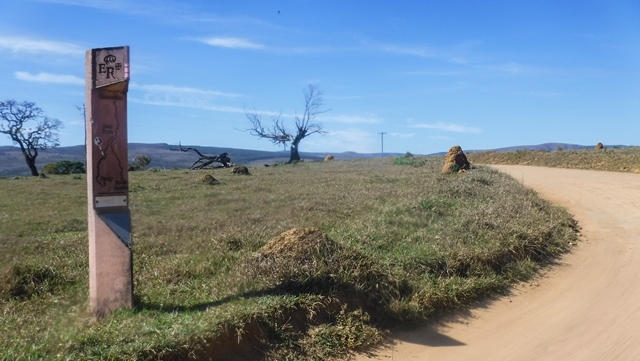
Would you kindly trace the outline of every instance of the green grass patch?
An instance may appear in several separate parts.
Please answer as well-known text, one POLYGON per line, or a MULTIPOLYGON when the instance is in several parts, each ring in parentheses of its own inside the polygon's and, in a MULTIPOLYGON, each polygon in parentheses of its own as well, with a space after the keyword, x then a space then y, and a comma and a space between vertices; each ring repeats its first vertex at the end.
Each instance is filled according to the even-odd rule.
POLYGON ((567 250, 576 238, 575 223, 567 212, 548 203, 513 179, 486 167, 448 176, 441 175, 442 157, 405 158, 303 163, 276 167, 252 167, 250 177, 232 175, 229 169, 200 171, 170 170, 129 173, 134 252, 135 309, 118 311, 102 321, 93 321, 88 312, 88 245, 86 229, 86 184, 71 175, 3 180, 0 192, 0 360, 58 359, 73 360, 170 360, 236 356, 282 360, 320 360, 344 357, 354 350, 378 342, 389 328, 421 321, 505 289, 512 283, 530 278, 542 266, 567 250), (256 261, 256 252, 275 236, 294 227, 316 227, 328 234, 332 246, 312 257, 301 259, 286 258, 265 264, 256 261), (220 182, 214 185, 200 181, 204 174, 211 174, 220 182), (398 167, 410 158, 409 167, 398 167))
POLYGON ((399 157, 395 157, 393 161, 394 164, 399 165, 407 165, 415 167, 420 167, 425 165, 426 164, 426 160, 424 158, 416 157, 412 154, 408 152, 404 155, 399 157))

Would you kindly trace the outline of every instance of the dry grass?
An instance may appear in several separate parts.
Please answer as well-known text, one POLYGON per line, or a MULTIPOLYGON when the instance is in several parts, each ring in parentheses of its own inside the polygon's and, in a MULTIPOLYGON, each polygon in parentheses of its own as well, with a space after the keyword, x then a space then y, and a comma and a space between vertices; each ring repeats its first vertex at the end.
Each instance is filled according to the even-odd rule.
POLYGON ((576 150, 557 150, 552 152, 546 151, 520 151, 499 153, 497 152, 482 152, 467 154, 470 162, 477 164, 501 164, 524 165, 567 168, 640 173, 640 147, 631 147, 627 148, 594 149, 576 150))
POLYGON ((293 165, 250 168, 251 177, 233 176, 229 169, 202 171, 142 171, 129 174, 134 247, 135 310, 120 310, 102 322, 92 321, 87 313, 86 181, 60 175, 49 178, 0 179, 0 279, 0 360, 54 359, 87 360, 166 360, 200 358, 223 357, 249 349, 243 358, 262 356, 274 359, 325 359, 344 356, 349 350, 378 341, 383 331, 400 324, 421 321, 447 309, 461 307, 482 296, 504 290, 510 283, 530 277, 538 267, 566 250, 576 238, 574 222, 568 214, 542 200, 514 180, 491 169, 480 167, 464 174, 441 176, 442 158, 418 158, 398 162, 388 159, 300 163, 293 165), (303 268, 297 257, 282 257, 264 267, 254 261, 258 251, 277 235, 294 227, 314 227, 327 234, 331 247, 317 247, 303 268), (200 179, 208 171, 219 181, 214 187, 200 179))

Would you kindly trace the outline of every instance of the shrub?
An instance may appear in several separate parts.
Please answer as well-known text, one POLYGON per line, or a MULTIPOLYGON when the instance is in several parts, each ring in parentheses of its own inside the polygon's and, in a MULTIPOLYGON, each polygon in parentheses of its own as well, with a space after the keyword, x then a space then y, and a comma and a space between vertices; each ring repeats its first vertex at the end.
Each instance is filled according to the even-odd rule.
POLYGON ((43 173, 56 174, 82 174, 86 173, 84 163, 80 162, 75 162, 67 160, 63 160, 55 163, 50 163, 45 165, 43 169, 43 173))
POLYGON ((134 158, 132 163, 130 164, 129 169, 134 171, 143 169, 151 163, 151 158, 145 155, 139 155, 134 158))
POLYGON ((425 162, 423 159, 415 158, 413 154, 409 152, 406 152, 403 156, 397 157, 394 160, 394 164, 399 165, 408 165, 416 167, 424 166, 425 162))

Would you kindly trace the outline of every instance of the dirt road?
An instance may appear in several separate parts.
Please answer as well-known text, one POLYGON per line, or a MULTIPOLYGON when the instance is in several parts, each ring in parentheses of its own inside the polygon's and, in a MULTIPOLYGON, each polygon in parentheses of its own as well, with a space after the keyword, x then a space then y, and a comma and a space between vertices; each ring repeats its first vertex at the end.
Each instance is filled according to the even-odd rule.
POLYGON ((516 287, 511 295, 487 304, 480 305, 469 312, 413 331, 394 334, 390 345, 374 351, 375 357, 360 355, 355 360, 449 360, 640 360, 640 175, 632 174, 520 166, 495 166, 500 170, 510 174, 538 192, 542 197, 568 209, 576 217, 585 238, 572 252, 561 259, 559 265, 532 283, 516 287))

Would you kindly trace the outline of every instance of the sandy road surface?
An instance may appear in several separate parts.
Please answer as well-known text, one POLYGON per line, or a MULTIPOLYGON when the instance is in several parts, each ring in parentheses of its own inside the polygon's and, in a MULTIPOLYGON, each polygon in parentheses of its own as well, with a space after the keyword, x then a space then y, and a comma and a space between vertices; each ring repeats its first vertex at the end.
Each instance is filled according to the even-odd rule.
POLYGON ((410 332, 396 333, 390 345, 374 351, 375 357, 360 355, 355 360, 599 360, 640 360, 640 175, 634 174, 519 166, 496 166, 535 190, 543 197, 569 210, 576 218, 586 239, 560 260, 560 264, 531 285, 518 285, 511 295, 473 309, 468 313, 410 332))

